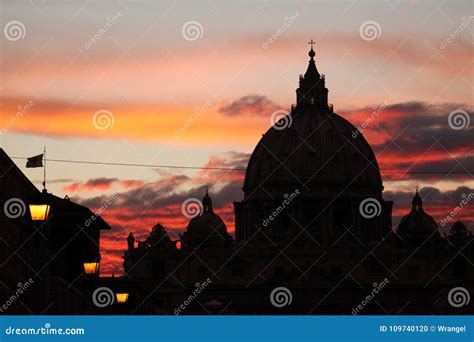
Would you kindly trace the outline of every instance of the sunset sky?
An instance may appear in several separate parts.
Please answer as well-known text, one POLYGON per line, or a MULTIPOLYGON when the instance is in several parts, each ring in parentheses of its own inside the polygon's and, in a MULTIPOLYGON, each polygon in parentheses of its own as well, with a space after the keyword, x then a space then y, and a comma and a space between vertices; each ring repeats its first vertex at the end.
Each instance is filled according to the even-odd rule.
MULTIPOLYGON (((40 154, 47 145, 47 157, 51 159, 180 166, 245 168, 250 154, 264 132, 271 126, 270 114, 294 104, 299 75, 305 72, 308 60, 308 40, 315 39, 316 61, 319 71, 324 74, 334 110, 358 127, 370 120, 362 132, 376 153, 384 181, 384 199, 394 201, 394 226, 408 211, 416 186, 420 187, 426 210, 439 222, 474 189, 474 103, 474 70, 473 66, 474 14, 472 1, 263 1, 253 5, 242 1, 106 1, 1 1, 2 35, 0 42, 1 147, 12 157, 29 157, 40 154), (452 128, 448 118, 453 111, 469 121, 459 129, 452 128), (19 21, 20 37, 5 29, 19 21), (438 174, 423 175, 404 173, 412 171, 430 171, 438 174)), ((168 228, 173 240, 185 229, 188 219, 181 214, 181 203, 189 197, 201 198, 208 184, 217 211, 225 221, 230 232, 235 228, 232 202, 242 200, 243 171, 194 170, 47 162, 48 190, 58 196, 68 196, 96 211, 114 194, 119 194, 103 216, 113 229, 102 236, 101 245, 104 274, 120 273, 126 236, 133 230, 138 240, 145 238, 154 223, 160 222, 168 228)), ((43 169, 25 169, 25 159, 13 160, 40 189, 43 169)), ((473 207, 471 203, 455 217, 474 229, 473 207)))

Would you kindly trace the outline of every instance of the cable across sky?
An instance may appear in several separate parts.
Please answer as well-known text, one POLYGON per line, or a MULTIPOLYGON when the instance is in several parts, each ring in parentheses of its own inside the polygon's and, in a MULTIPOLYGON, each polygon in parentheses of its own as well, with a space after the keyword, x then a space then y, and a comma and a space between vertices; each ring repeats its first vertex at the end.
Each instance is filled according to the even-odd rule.
MULTIPOLYGON (((179 165, 169 165, 147 164, 133 163, 111 162, 103 162, 93 161, 77 160, 55 159, 49 159, 49 158, 44 161, 51 162, 65 163, 86 164, 94 165, 117 166, 137 167, 160 168, 178 169, 201 170, 233 171, 245 171, 246 168, 212 167, 189 166, 179 165)), ((469 175, 474 173, 474 170, 458 171, 449 172, 447 171, 413 171, 391 170, 382 170, 382 173, 391 174, 405 174, 403 173, 412 174, 439 175, 447 175, 451 174, 456 175, 469 175)), ((23 157, 12 157, 12 159, 22 160, 26 160, 29 158, 23 157)))

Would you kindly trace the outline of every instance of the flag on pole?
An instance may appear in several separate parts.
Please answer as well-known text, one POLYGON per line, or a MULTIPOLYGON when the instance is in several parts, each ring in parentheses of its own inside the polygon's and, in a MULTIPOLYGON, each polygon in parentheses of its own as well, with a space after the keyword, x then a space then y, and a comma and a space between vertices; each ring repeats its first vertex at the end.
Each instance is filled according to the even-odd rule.
POLYGON ((29 168, 43 167, 43 154, 41 154, 36 156, 28 158, 27 157, 27 162, 26 167, 29 168))

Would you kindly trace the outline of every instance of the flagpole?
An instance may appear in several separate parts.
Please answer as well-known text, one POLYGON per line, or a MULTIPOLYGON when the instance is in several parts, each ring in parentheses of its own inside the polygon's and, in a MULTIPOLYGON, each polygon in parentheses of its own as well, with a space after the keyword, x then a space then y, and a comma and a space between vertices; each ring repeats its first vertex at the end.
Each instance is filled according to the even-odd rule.
POLYGON ((43 188, 43 192, 46 192, 46 146, 44 146, 43 163, 44 175, 43 188))

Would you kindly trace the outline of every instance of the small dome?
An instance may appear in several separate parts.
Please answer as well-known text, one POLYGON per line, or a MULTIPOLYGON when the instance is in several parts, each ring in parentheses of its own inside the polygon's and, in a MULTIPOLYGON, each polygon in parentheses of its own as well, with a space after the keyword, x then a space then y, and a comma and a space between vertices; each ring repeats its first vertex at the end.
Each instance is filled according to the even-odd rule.
POLYGON ((227 230, 226 226, 224 222, 218 215, 213 212, 212 205, 212 201, 206 189, 206 193, 202 201, 203 207, 201 214, 191 219, 188 225, 187 230, 188 235, 208 235, 213 233, 217 233, 217 236, 221 235, 223 239, 228 236, 227 230))
POLYGON ((228 235, 227 234, 227 229, 225 224, 219 216, 213 212, 203 212, 202 214, 192 219, 189 223, 187 229, 187 233, 191 235, 207 235, 212 233, 216 231, 224 236, 228 235))
MULTIPOLYGON (((398 226, 397 233, 404 239, 410 240, 425 239, 433 234, 433 233, 438 231, 438 227, 436 221, 428 214, 423 210, 422 201, 417 189, 414 197, 412 203, 412 209, 409 214, 403 217, 400 222, 398 226)), ((439 233, 435 234, 439 236, 439 233)))

